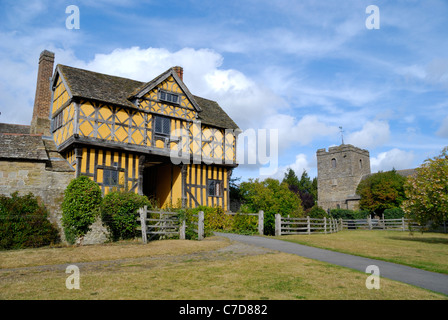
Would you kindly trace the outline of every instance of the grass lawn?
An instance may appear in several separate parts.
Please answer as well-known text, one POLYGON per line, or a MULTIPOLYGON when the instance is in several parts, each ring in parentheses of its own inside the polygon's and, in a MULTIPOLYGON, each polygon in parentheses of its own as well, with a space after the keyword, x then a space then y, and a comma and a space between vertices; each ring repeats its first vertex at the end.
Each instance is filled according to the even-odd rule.
POLYGON ((333 300, 337 299, 362 300, 426 300, 448 300, 447 296, 388 279, 381 279, 381 288, 377 290, 368 290, 365 285, 368 274, 289 254, 260 249, 255 250, 244 245, 231 243, 227 238, 211 237, 203 241, 169 240, 152 242, 146 245, 134 241, 92 246, 29 249, 0 252, 0 299, 147 299, 162 300, 169 299, 206 300, 211 299, 224 300, 233 299, 237 300, 254 299, 292 300, 296 299, 333 300), (67 290, 65 283, 68 276, 65 272, 66 265, 77 265, 80 270, 80 289, 67 290))
POLYGON ((448 274, 448 234, 415 232, 411 235, 409 232, 395 231, 369 230, 355 230, 351 231, 346 230, 332 234, 290 235, 281 236, 276 238, 302 244, 372 258, 398 263, 430 271, 448 274))

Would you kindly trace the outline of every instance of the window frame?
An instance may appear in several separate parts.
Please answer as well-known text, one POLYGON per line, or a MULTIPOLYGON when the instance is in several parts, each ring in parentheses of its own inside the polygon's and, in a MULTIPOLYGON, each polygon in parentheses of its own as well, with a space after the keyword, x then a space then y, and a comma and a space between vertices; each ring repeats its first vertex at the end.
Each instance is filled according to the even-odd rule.
POLYGON ((171 132, 171 120, 169 117, 157 115, 154 115, 154 134, 157 135, 166 136, 170 136, 171 132), (159 119, 163 122, 159 125, 161 125, 162 131, 161 132, 157 131, 157 120, 159 119), (168 132, 163 132, 164 126, 164 125, 163 121, 167 121, 168 125, 168 132))
POLYGON ((210 197, 223 197, 224 191, 224 185, 223 180, 215 179, 207 179, 207 196, 210 197), (214 191, 212 195, 210 192, 210 188, 213 183, 214 185, 213 190, 214 188, 214 191), (220 186, 217 188, 215 187, 220 186))
POLYGON ((158 100, 163 102, 178 105, 180 105, 180 94, 173 92, 161 89, 159 89, 158 92, 158 100), (173 101, 172 97, 176 97, 176 101, 173 101))

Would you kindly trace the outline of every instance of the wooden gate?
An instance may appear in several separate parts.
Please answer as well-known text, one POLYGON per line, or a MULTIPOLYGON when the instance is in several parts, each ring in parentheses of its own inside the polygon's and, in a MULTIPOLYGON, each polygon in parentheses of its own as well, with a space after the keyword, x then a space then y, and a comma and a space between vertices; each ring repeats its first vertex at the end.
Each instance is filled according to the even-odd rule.
POLYGON ((174 235, 178 235, 180 239, 185 239, 185 220, 180 220, 178 213, 174 212, 160 211, 151 211, 147 209, 147 205, 138 210, 139 214, 138 221, 140 221, 142 234, 142 239, 143 243, 147 243, 148 240, 152 240, 157 237, 166 237, 174 235), (148 214, 151 214, 152 217, 148 218, 148 214))

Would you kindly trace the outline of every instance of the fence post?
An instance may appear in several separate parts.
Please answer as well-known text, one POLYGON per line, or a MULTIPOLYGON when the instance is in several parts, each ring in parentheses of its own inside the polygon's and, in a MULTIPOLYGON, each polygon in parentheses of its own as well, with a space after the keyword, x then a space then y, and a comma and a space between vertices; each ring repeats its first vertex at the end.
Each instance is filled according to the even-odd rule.
POLYGON ((202 211, 201 210, 198 214, 198 240, 203 240, 204 236, 204 212, 202 211))
POLYGON ((309 236, 311 234, 310 225, 310 218, 311 217, 307 216, 307 232, 309 236))
POLYGON ((372 226, 370 214, 367 218, 368 226, 369 226, 369 230, 372 230, 372 226))
POLYGON ((343 231, 343 223, 342 218, 339 218, 340 226, 340 231, 343 231))
POLYGON ((275 214, 275 236, 281 236, 281 215, 279 214, 275 214))
POLYGON ((327 221, 325 215, 324 217, 324 232, 326 235, 327 231, 327 221))
POLYGON ((141 224, 142 238, 143 243, 146 244, 147 242, 147 228, 146 224, 147 214, 147 206, 142 207, 144 208, 139 208, 138 212, 139 212, 141 224))
POLYGON ((264 233, 264 213, 261 209, 258 214, 258 231, 259 235, 263 235, 264 233))
POLYGON ((403 216, 402 219, 402 231, 405 231, 405 220, 403 216))
POLYGON ((185 232, 186 228, 186 221, 187 220, 183 219, 179 230, 179 236, 180 240, 185 240, 186 238, 185 232))

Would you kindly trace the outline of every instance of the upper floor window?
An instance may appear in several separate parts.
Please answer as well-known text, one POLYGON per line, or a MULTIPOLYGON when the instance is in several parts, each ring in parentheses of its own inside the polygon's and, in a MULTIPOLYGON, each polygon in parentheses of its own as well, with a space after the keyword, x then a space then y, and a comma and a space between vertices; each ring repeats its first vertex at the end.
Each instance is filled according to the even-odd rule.
POLYGON ((53 118, 53 126, 52 128, 53 132, 57 130, 58 129, 63 126, 63 112, 60 112, 57 116, 53 118))
POLYGON ((160 116, 155 116, 154 121, 154 130, 156 134, 170 135, 171 132, 170 127, 170 122, 171 122, 169 118, 160 116))
POLYGON ((177 94, 162 90, 159 90, 159 98, 160 100, 176 104, 179 104, 179 95, 177 94))

